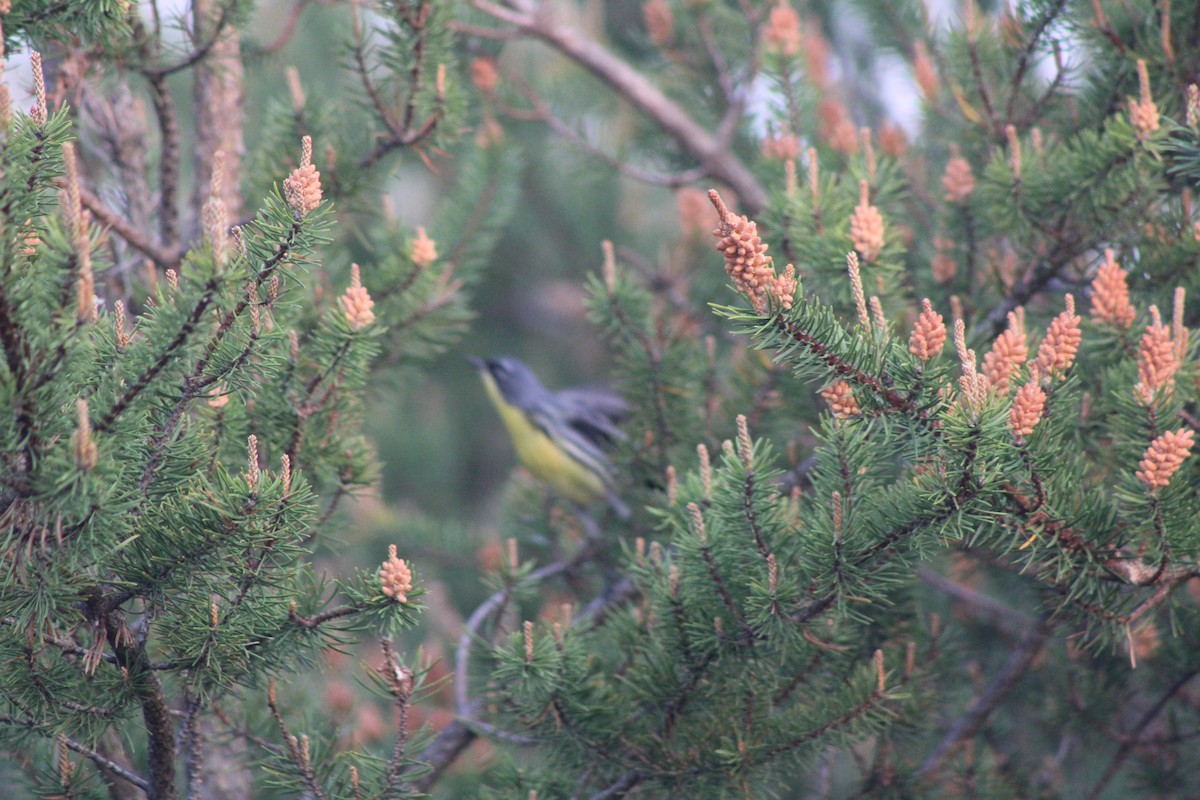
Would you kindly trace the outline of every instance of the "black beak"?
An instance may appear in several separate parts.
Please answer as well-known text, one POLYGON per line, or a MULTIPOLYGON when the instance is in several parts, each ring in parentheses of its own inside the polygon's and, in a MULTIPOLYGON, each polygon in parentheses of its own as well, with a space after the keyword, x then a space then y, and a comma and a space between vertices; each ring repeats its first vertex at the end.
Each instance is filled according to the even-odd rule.
POLYGON ((465 360, 478 369, 484 371, 488 370, 488 363, 483 359, 471 356, 467 357, 465 360))

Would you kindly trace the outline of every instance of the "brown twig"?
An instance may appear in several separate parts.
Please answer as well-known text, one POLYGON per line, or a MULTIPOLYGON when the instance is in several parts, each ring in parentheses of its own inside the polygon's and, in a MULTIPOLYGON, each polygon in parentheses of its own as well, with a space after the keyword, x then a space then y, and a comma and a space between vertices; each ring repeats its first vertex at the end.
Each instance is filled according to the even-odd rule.
POLYGON ((977 44, 968 31, 967 43, 972 71, 979 97, 993 132, 999 132, 1003 131, 1003 126, 998 124, 982 71, 982 66, 980 62, 977 44))
POLYGON ((194 137, 192 149, 193 173, 193 207, 200 210, 209 199, 214 158, 217 152, 223 153, 223 178, 220 183, 219 199, 223 201, 228 218, 238 219, 242 212, 241 179, 244 144, 244 72, 240 40, 237 30, 226 24, 230 3, 225 1, 214 21, 211 6, 215 0, 193 0, 194 27, 198 34, 212 25, 211 37, 204 47, 205 57, 197 61, 193 75, 194 137))
POLYGON ((644 776, 635 771, 629 771, 624 773, 614 782, 604 789, 592 795, 588 800, 612 800, 623 797, 631 790, 644 780, 644 776))
POLYGON ((230 14, 235 4, 232 0, 228 0, 222 6, 211 35, 206 41, 186 55, 183 59, 173 64, 153 66, 147 65, 142 67, 142 72, 152 81, 162 79, 191 67, 207 57, 215 46, 221 41, 224 31, 230 20, 230 14))
POLYGON ((280 28, 280 34, 270 43, 254 50, 255 54, 270 55, 275 55, 285 47, 293 36, 297 28, 299 20, 303 12, 313 0, 295 0, 280 28))
POLYGON ((289 620, 295 624, 306 629, 314 629, 328 622, 357 614, 363 610, 363 606, 355 605, 342 606, 319 613, 310 617, 304 617, 293 609, 289 611, 289 620))
MULTIPOLYGON (((419 759, 429 771, 411 783, 415 791, 425 791, 432 787, 444 772, 482 732, 519 742, 532 743, 532 739, 507 733, 479 720, 477 715, 484 709, 480 698, 471 698, 468 681, 471 652, 479 630, 487 620, 508 603, 513 587, 508 587, 495 593, 478 606, 468 619, 458 643, 454 680, 456 707, 459 718, 446 727, 420 754, 419 759)), ((590 537, 575 555, 569 559, 555 561, 531 572, 525 581, 536 583, 575 569, 599 555, 598 537, 590 537)), ((624 591, 612 591, 598 606, 595 601, 582 611, 577 619, 592 621, 602 618, 608 610, 623 603, 632 595, 624 591)))
POLYGON ((500 41, 509 41, 520 37, 520 31, 514 28, 500 29, 465 23, 453 19, 449 24, 450 29, 461 36, 500 41))
POLYGON ((1109 761, 1107 769, 1087 796, 1088 800, 1099 797, 1108 784, 1116 774, 1125 760, 1141 741, 1140 734, 1167 706, 1172 698, 1199 673, 1200 669, 1192 668, 1178 677, 1167 689, 1154 705, 1144 713, 1142 717, 1129 733, 1119 749, 1109 761))
POLYGON ((386 780, 386 793, 394 792, 400 789, 400 780, 403 774, 404 759, 409 736, 409 715, 414 687, 414 675, 411 669, 400 664, 389 642, 386 638, 379 641, 384 657, 384 665, 379 671, 392 696, 397 713, 396 738, 389 762, 386 780))
POLYGON ((173 339, 150 366, 126 390, 102 417, 96 426, 96 431, 105 432, 174 357, 196 328, 205 312, 215 299, 218 283, 216 278, 210 278, 197 302, 173 339))
POLYGON ((269 709, 285 743, 286 751, 297 771, 309 795, 320 800, 328 800, 316 778, 312 766, 307 747, 307 738, 301 739, 290 733, 278 705, 274 679, 270 680, 267 695, 269 709))
POLYGON ((366 57, 365 41, 360 27, 356 26, 352 51, 355 67, 368 98, 388 132, 386 136, 379 138, 370 152, 360 159, 359 168, 368 169, 393 150, 402 147, 417 147, 435 132, 444 115, 446 101, 443 83, 444 72, 439 64, 435 86, 436 94, 435 109, 418 125, 415 116, 428 65, 425 49, 432 6, 430 0, 424 0, 414 13, 403 6, 398 7, 406 23, 410 28, 412 65, 407 82, 407 94, 400 121, 395 120, 393 112, 384 101, 370 78, 366 57))
POLYGON ((808 743, 817 741, 831 732, 845 727, 865 716, 886 699, 886 692, 882 685, 882 675, 878 685, 873 692, 852 708, 835 718, 775 746, 760 756, 761 760, 768 761, 808 743))
POLYGON ((989 337, 994 338, 1004 331, 1008 325, 1007 316, 1019 306, 1023 305, 1039 292, 1069 264, 1076 254, 1075 250, 1078 243, 1074 235, 1065 240, 1059 240, 1054 250, 1045 258, 1038 261, 1032 270, 1013 286, 1002 300, 985 315, 977 329, 985 332, 989 337))
POLYGON ((493 17, 545 42, 576 62, 615 90, 624 99, 679 143, 710 176, 727 184, 738 194, 742 205, 751 214, 757 213, 766 206, 767 194, 752 172, 715 136, 643 75, 613 53, 577 29, 556 19, 551 12, 531 0, 510 0, 506 7, 486 0, 473 0, 473 5, 493 17))
POLYGON ((148 745, 147 759, 149 774, 147 793, 154 800, 174 800, 178 796, 175 778, 175 737, 173 720, 163 687, 157 676, 149 668, 149 662, 143 647, 130 642, 128 632, 113 610, 105 610, 104 615, 108 640, 119 666, 127 671, 133 684, 135 695, 141 704, 148 745))
POLYGON ((945 595, 966 609, 971 619, 982 624, 994 627, 1010 636, 1017 637, 1028 631, 1036 624, 1036 620, 990 596, 978 592, 962 584, 951 580, 935 572, 926 566, 917 567, 917 576, 924 583, 939 593, 945 595))
MULTIPOLYGON (((407 98, 405 103, 401 130, 405 133, 412 131, 416 110, 417 99, 421 91, 426 69, 426 59, 425 52, 427 41, 427 25, 432 9, 431 0, 421 0, 415 13, 404 13, 405 20, 413 30, 415 36, 410 46, 412 63, 406 83, 407 98)), ((397 4, 399 8, 405 9, 404 4, 397 4)))
POLYGON ((179 247, 178 214, 176 206, 178 187, 178 172, 180 160, 180 135, 174 103, 165 76, 149 76, 152 99, 158 121, 160 133, 159 184, 159 199, 158 210, 160 237, 164 246, 173 251, 179 247))
POLYGON ((1012 652, 1002 668, 991 681, 982 694, 975 699, 965 713, 950 729, 934 750, 914 773, 914 778, 918 781, 932 779, 936 771, 970 739, 976 734, 1033 663, 1040 652, 1051 629, 1049 622, 1043 618, 1030 629, 1012 652))
POLYGON ((928 422, 929 412, 918 407, 914 400, 905 396, 891 385, 892 379, 886 374, 876 377, 865 372, 844 359, 827 345, 795 322, 777 316, 775 326, 778 331, 805 350, 822 361, 839 376, 874 393, 896 411, 906 414, 915 420, 928 422))
POLYGON ((161 270, 178 267, 183 254, 179 249, 171 250, 157 245, 133 225, 107 206, 101 199, 89 190, 81 187, 80 193, 82 204, 98 221, 112 230, 132 247, 151 259, 157 268, 161 270))
POLYGON ((1009 99, 1006 106, 1004 124, 1011 122, 1015 111, 1015 105, 1020 93, 1021 85, 1030 66, 1033 53, 1045 32, 1062 11, 1066 4, 1066 0, 1056 0, 1055 4, 1045 11, 1029 35, 1018 59, 1018 63, 1011 82, 1009 99))
MULTIPOLYGON (((526 82, 509 75, 505 81, 517 88, 533 108, 532 116, 543 123, 558 135, 627 177, 646 183, 676 188, 690 184, 708 175, 704 166, 673 173, 660 173, 637 167, 610 154, 590 142, 572 127, 560 119, 526 82)), ((509 108, 509 116, 520 116, 520 112, 509 108)))
MULTIPOLYGON (((120 778, 147 792, 151 789, 150 783, 147 779, 119 764, 100 753, 68 737, 59 740, 64 742, 68 748, 92 761, 103 771, 120 778)), ((32 718, 21 720, 8 716, 0 716, 0 724, 23 727, 41 734, 50 739, 57 735, 43 732, 32 718)))

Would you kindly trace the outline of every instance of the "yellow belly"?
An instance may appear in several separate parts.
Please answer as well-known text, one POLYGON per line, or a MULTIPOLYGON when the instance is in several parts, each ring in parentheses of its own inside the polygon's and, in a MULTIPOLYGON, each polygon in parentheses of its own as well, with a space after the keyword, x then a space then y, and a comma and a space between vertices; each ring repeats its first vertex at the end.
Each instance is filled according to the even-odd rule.
POLYGON ((486 387, 506 426, 520 462, 534 475, 560 494, 577 503, 588 504, 604 496, 606 488, 602 479, 575 460, 559 447, 541 430, 529 422, 524 413, 503 401, 489 376, 485 376, 486 387))

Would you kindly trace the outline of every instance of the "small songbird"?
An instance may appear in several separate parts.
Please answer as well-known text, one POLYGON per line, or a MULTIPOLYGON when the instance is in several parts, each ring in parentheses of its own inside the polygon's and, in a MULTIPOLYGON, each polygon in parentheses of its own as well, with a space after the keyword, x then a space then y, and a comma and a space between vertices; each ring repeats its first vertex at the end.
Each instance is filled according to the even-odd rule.
POLYGON ((489 396, 505 424, 520 462, 533 474, 562 496, 580 505, 587 505, 603 498, 623 520, 630 512, 614 491, 611 465, 603 448, 615 440, 626 438, 616 425, 628 408, 623 399, 613 392, 596 388, 581 388, 552 391, 544 387, 527 365, 512 356, 486 359, 467 359, 479 370, 489 396))

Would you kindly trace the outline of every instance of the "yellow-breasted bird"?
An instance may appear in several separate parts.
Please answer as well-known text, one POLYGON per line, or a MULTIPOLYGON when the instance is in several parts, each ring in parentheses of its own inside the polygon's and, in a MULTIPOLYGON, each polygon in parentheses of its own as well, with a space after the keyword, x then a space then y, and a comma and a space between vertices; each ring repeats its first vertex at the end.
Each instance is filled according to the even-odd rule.
POLYGON ((616 425, 628 408, 623 399, 613 392, 597 388, 577 388, 554 391, 547 389, 527 365, 512 356, 485 359, 468 358, 479 370, 488 394, 505 424, 520 462, 534 475, 556 492, 577 504, 587 505, 603 497, 621 518, 629 517, 629 509, 617 496, 613 487, 612 468, 603 448, 613 441, 626 438, 616 425))

